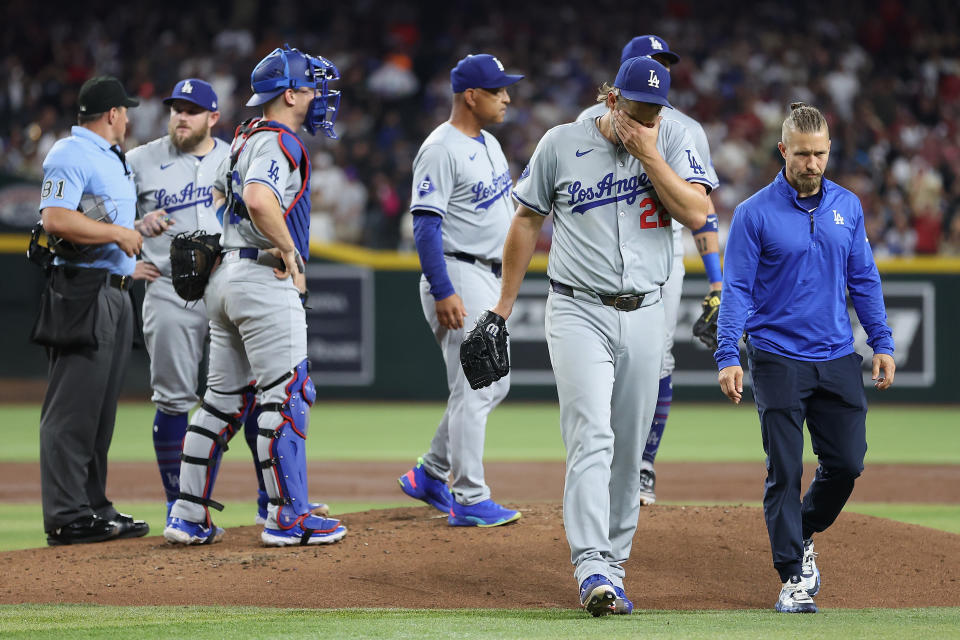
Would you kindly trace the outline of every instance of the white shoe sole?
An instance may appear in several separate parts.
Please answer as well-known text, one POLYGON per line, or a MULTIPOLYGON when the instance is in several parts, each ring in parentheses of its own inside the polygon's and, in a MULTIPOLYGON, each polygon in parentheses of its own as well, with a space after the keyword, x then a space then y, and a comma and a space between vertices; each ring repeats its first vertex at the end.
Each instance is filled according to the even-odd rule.
MULTIPOLYGON (((301 546, 301 539, 297 537, 282 535, 275 535, 264 530, 261 534, 261 540, 264 545, 270 547, 301 546)), ((316 535, 312 536, 307 543, 308 545, 329 544, 339 541, 346 535, 347 531, 346 527, 340 527, 332 533, 320 536, 316 535)))
POLYGON ((213 535, 212 539, 208 538, 202 538, 194 536, 186 532, 170 527, 166 527, 163 532, 163 536, 166 541, 171 544, 178 544, 187 546, 194 545, 213 544, 221 541, 223 536, 223 532, 218 532, 213 535))

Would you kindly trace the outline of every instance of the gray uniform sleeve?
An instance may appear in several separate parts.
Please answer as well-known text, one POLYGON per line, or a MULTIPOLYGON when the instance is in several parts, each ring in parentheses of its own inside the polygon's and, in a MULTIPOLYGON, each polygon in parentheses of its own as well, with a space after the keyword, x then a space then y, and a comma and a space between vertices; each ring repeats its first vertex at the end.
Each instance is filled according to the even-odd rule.
MULTIPOLYGON (((678 123, 669 122, 671 126, 661 129, 662 151, 664 158, 674 171, 686 181, 704 184, 709 189, 713 188, 711 182, 707 176, 703 163, 686 128, 678 123)), ((665 120, 661 125, 668 124, 665 120)))
POLYGON ((547 132, 538 144, 527 166, 523 171, 513 191, 513 198, 524 206, 545 216, 550 214, 553 207, 556 190, 557 162, 557 155, 553 141, 552 130, 547 132))
POLYGON ((440 144, 431 144, 420 150, 414 161, 413 168, 413 181, 410 210, 423 210, 435 212, 442 216, 446 215, 449 202, 455 186, 455 173, 453 160, 448 150, 440 144))
POLYGON ((213 182, 213 188, 225 194, 226 192, 226 175, 229 170, 231 158, 229 154, 223 158, 223 159, 216 170, 213 182))
POLYGON ((244 176, 244 186, 251 183, 263 183, 273 190, 279 203, 284 206, 284 190, 289 180, 291 173, 291 167, 279 145, 278 139, 274 136, 261 134, 255 148, 251 150, 253 154, 250 159, 248 168, 244 176))
POLYGON ((712 161, 708 140, 703 128, 697 121, 692 121, 690 126, 687 128, 697 152, 703 168, 706 172, 705 176, 710 183, 711 189, 716 189, 719 185, 719 180, 714 167, 712 161))

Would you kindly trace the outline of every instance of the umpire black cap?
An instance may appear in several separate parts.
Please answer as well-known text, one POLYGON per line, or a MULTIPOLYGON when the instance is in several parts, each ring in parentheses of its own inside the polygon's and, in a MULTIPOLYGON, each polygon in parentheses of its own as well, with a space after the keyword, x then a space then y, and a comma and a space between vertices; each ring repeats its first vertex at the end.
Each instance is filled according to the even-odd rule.
POLYGON ((114 107, 135 107, 139 105, 139 100, 129 97, 120 81, 112 76, 97 76, 89 79, 82 85, 78 98, 79 114, 96 114, 105 112, 114 107))

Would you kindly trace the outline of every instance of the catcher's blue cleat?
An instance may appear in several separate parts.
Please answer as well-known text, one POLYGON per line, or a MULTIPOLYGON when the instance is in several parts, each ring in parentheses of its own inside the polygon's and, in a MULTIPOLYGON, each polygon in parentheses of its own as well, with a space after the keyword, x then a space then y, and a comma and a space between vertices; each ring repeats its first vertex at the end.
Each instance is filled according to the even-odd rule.
POLYGON ((329 544, 339 541, 347 534, 347 528, 341 525, 339 520, 306 515, 300 517, 295 525, 288 529, 281 529, 265 528, 261 535, 261 540, 265 546, 279 547, 283 546, 329 544))
POLYGON ((220 541, 224 534, 224 529, 214 525, 207 527, 200 523, 195 523, 179 518, 170 518, 164 530, 163 535, 166 541, 173 544, 196 545, 212 544, 220 541))
POLYGON ((472 505, 463 505, 455 501, 451 505, 448 517, 448 524, 452 526, 463 526, 494 527, 517 521, 521 518, 521 513, 504 507, 488 499, 472 505))
POLYGON ((398 479, 402 491, 409 496, 427 503, 442 512, 446 513, 450 511, 453 500, 449 488, 445 482, 430 475, 423 467, 423 458, 420 457, 416 466, 398 479))
POLYGON ((593 574, 584 579, 580 586, 580 604, 595 617, 611 614, 615 612, 616 602, 617 597, 615 587, 605 576, 598 574, 593 574))

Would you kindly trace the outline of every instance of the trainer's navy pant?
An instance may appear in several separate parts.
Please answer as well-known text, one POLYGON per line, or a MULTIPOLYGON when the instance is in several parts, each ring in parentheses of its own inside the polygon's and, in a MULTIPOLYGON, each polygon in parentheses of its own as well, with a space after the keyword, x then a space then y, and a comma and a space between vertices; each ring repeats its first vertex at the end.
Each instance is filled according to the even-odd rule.
POLYGON ((861 372, 861 355, 854 353, 834 360, 814 362, 796 360, 754 348, 748 343, 748 354, 754 394, 759 414, 767 469, 763 504, 774 564, 783 582, 800 572, 803 550, 802 540, 824 530, 834 522, 852 492, 855 480, 862 471, 866 451, 865 420, 867 408, 861 372), (801 487, 804 419, 811 434, 812 449, 820 461, 815 476, 801 503, 801 487))

